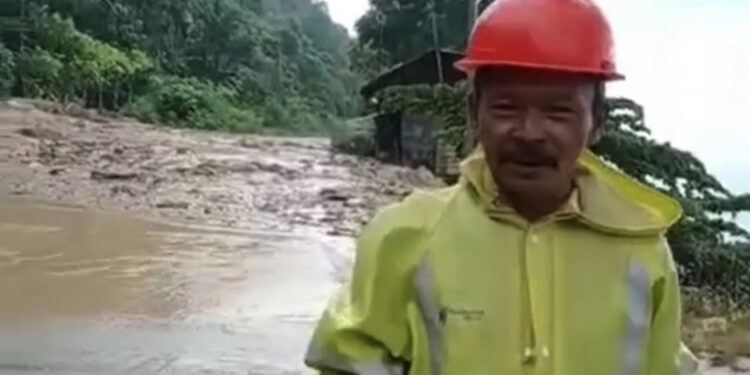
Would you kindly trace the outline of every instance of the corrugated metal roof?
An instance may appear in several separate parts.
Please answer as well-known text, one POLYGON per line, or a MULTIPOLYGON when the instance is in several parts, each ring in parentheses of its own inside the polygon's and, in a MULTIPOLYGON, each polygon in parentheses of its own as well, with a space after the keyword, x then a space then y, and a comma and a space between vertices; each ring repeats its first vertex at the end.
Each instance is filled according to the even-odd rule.
MULTIPOLYGON (((435 50, 431 50, 412 60, 398 64, 388 70, 365 85, 360 92, 364 97, 369 98, 381 89, 392 86, 401 85, 432 84, 439 83, 438 65, 435 50)), ((442 66, 444 83, 452 84, 467 78, 464 73, 454 68, 454 63, 462 58, 462 54, 454 51, 446 50, 440 50, 440 55, 442 62, 442 66)))

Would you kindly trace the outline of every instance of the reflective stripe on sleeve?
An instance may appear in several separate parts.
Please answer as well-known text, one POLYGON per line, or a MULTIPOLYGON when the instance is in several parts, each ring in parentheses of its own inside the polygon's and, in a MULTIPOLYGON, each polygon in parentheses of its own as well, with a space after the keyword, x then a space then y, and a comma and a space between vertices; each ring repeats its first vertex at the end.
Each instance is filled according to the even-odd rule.
POLYGON ((425 260, 419 266, 417 270, 415 284, 416 282, 417 301, 427 333, 430 356, 430 367, 432 375, 441 375, 442 371, 443 337, 442 325, 440 319, 440 312, 435 300, 433 276, 429 263, 425 260))
POLYGON ((644 266, 640 262, 632 261, 628 268, 627 278, 626 282, 627 286, 627 299, 628 318, 622 351, 622 362, 621 375, 638 375, 643 365, 643 357, 645 342, 649 324, 649 313, 650 305, 649 301, 651 297, 650 277, 644 266))

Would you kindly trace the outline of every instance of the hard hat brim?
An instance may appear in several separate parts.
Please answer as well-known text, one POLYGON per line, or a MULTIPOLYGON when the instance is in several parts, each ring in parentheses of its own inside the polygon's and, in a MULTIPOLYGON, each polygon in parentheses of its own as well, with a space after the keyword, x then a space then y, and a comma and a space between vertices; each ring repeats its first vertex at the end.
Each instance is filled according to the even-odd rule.
POLYGON ((560 65, 538 64, 524 62, 510 61, 490 61, 465 58, 454 63, 455 68, 465 73, 472 78, 478 69, 487 67, 508 68, 514 68, 540 70, 591 76, 602 81, 614 81, 625 80, 625 76, 614 71, 602 69, 601 70, 583 69, 576 67, 572 67, 560 65))

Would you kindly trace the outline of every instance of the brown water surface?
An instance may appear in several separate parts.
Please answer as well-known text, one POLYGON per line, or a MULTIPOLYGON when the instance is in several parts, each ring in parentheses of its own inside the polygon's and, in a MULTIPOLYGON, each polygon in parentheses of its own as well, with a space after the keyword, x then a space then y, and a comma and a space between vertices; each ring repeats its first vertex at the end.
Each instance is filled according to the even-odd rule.
POLYGON ((284 374, 301 372, 301 357, 315 321, 346 268, 345 250, 349 245, 315 233, 295 233, 232 231, 219 228, 193 227, 153 222, 118 214, 0 197, 0 373, 103 374, 150 374, 154 373, 197 374, 284 374))

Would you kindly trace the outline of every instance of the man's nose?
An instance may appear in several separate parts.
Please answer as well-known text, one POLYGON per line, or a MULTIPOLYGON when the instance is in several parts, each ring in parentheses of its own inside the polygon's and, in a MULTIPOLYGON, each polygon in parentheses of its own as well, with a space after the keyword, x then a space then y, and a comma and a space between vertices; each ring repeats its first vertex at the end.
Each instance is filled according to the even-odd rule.
POLYGON ((525 111, 524 115, 515 130, 514 135, 519 140, 532 143, 544 142, 544 133, 543 129, 544 119, 539 110, 529 109, 525 111))

